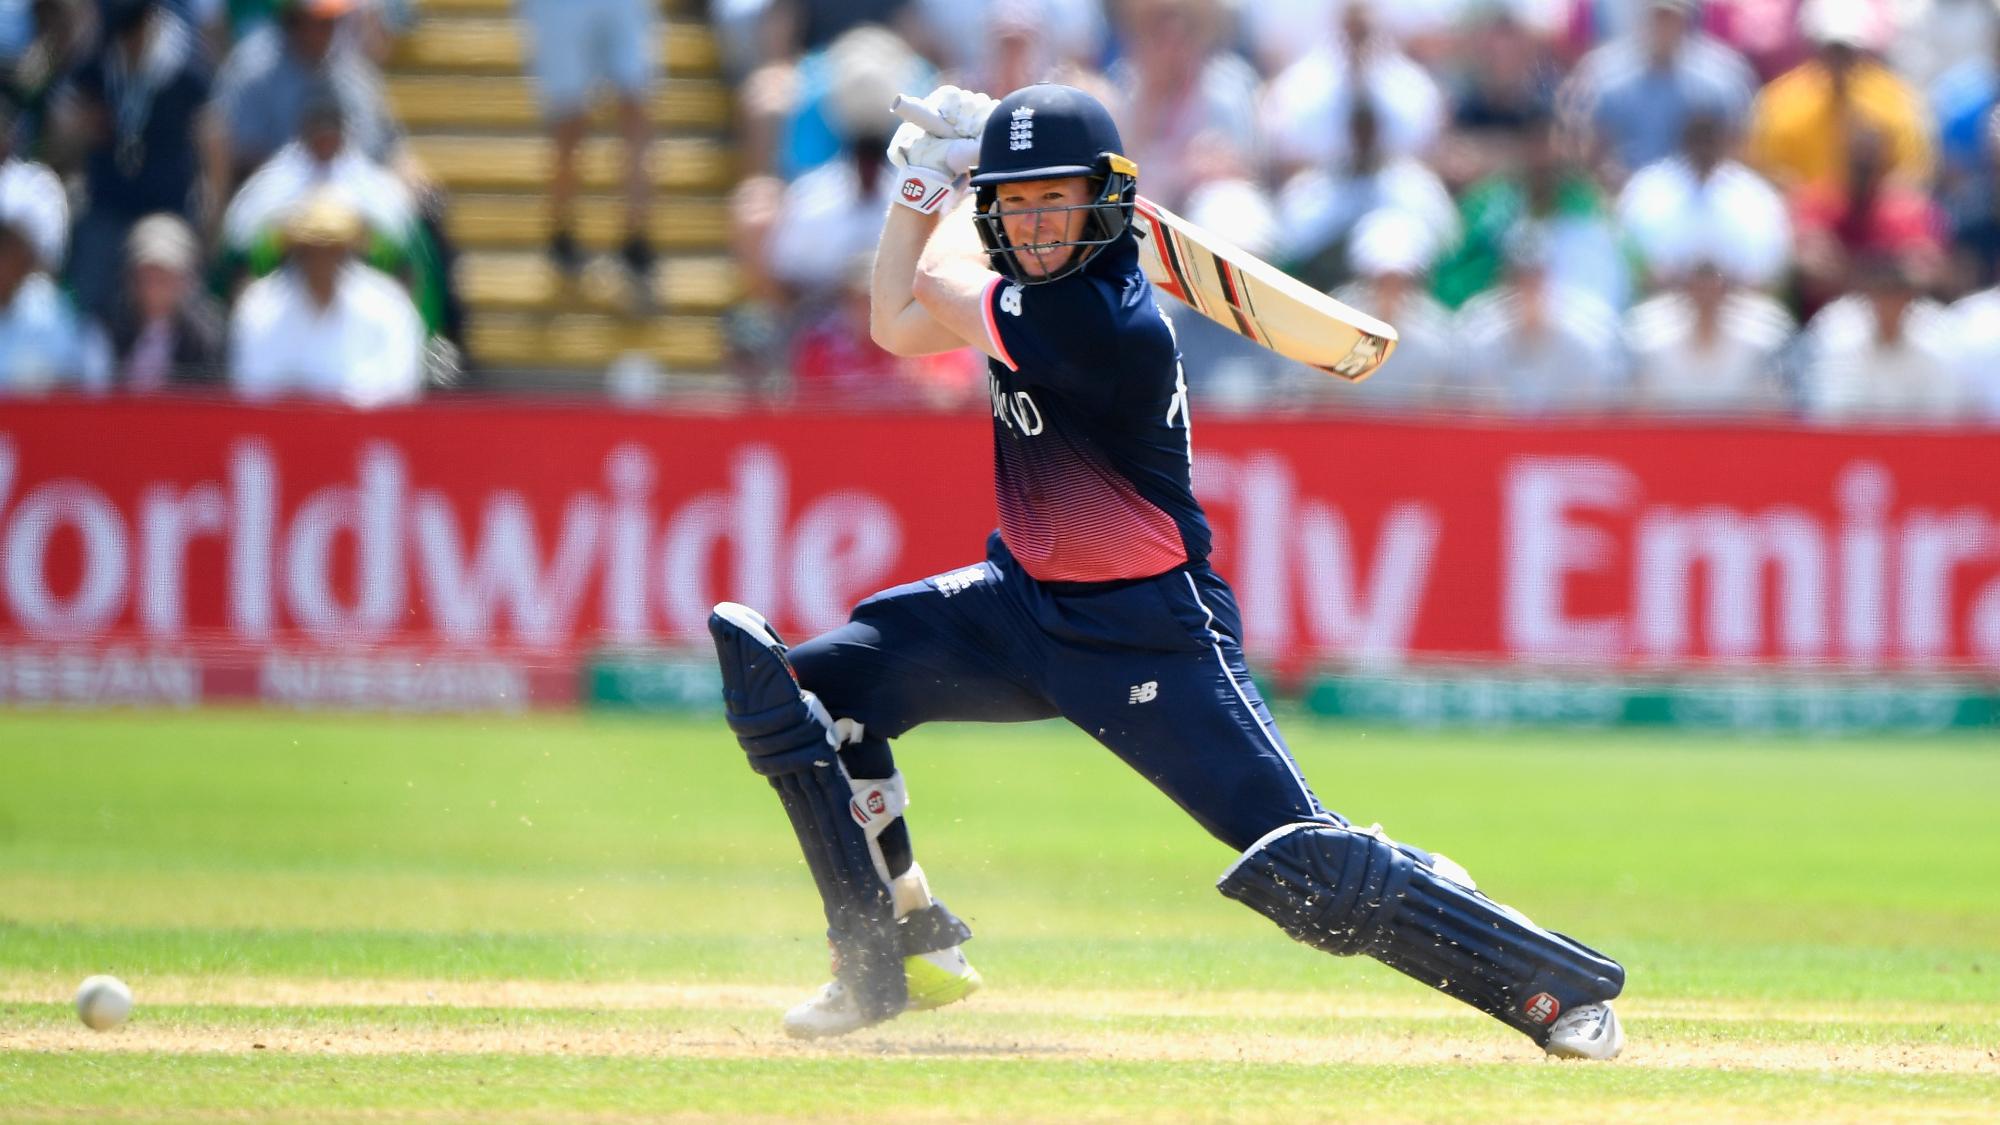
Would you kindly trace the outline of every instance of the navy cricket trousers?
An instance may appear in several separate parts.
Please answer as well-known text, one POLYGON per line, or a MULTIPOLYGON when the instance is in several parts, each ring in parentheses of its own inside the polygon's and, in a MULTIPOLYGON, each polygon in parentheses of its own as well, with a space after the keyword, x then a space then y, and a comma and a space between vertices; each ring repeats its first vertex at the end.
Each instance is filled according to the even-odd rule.
POLYGON ((863 723, 868 740, 893 738, 922 723, 937 721, 1011 722, 1063 717, 1104 744, 1232 849, 1243 850, 1274 828, 1303 819, 1330 819, 1306 783, 1247 672, 1238 641, 1241 621, 1228 585, 1203 563, 1089 593, 1056 593, 1026 574, 994 534, 983 563, 884 591, 859 603, 848 623, 790 650, 801 684, 818 695, 834 716, 863 723))

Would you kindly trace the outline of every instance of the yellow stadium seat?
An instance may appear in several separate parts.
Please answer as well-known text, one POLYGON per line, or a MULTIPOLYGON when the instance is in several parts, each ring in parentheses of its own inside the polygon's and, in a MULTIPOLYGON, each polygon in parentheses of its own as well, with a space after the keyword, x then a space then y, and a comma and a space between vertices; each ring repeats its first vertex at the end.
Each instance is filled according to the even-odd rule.
MULTIPOLYGON (((539 131, 543 120, 532 83, 519 77, 445 74, 392 75, 386 83, 392 110, 406 126, 417 129, 463 127, 506 127, 539 131)), ((663 81, 652 100, 650 116, 656 127, 721 131, 729 125, 730 105, 726 89, 712 81, 683 79, 663 81)), ((598 99, 593 108, 593 121, 601 126, 613 123, 616 114, 608 99, 598 99)))
MULTIPOLYGON (((454 193, 446 219, 455 242, 468 247, 542 249, 551 235, 546 201, 536 194, 454 193)), ((727 221, 727 206, 717 198, 674 196, 655 200, 650 210, 650 239, 660 250, 713 250, 720 246, 727 221)), ((574 234, 586 249, 603 250, 618 246, 625 234, 624 202, 619 197, 591 195, 577 200, 574 234)))

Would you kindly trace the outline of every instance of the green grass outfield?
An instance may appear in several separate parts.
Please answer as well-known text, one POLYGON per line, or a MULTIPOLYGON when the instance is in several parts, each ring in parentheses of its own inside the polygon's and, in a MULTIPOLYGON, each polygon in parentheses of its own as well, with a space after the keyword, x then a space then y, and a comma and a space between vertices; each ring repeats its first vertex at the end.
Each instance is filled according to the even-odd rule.
POLYGON ((0 712, 0 1120, 643 1120, 1621 1121, 1992 1121, 2000 1104, 2000 742, 1749 740, 1720 737, 1405 733, 1288 721, 1288 734, 1323 798, 1351 816, 1453 855, 1493 893, 1626 962, 1628 1055, 1609 1066, 1548 1061, 1523 1038, 1371 962, 1314 954, 1211 888, 1231 856, 1107 753, 1062 726, 925 729, 903 742, 916 843, 941 895, 973 923, 987 988, 966 1003, 822 1045, 785 1041, 775 1019, 825 973, 816 902, 774 798, 716 723, 575 718, 385 718, 225 712, 109 715, 0 712), (121 974, 140 1002, 130 1026, 106 1035, 81 1028, 67 1001, 91 972, 121 974))

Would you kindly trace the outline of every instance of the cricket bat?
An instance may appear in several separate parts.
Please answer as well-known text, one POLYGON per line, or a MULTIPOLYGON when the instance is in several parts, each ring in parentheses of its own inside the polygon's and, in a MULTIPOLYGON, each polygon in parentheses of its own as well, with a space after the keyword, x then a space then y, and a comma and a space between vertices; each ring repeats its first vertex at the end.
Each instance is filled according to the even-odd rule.
MULTIPOLYGON (((1393 326, 1317 291, 1252 254, 1140 195, 1135 202, 1134 223, 1143 271, 1151 284, 1213 321, 1271 351, 1351 382, 1359 382, 1375 372, 1392 355, 1399 337, 1393 326)), ((920 101, 899 95, 892 108, 896 115, 937 135, 949 135, 951 127, 920 101)))

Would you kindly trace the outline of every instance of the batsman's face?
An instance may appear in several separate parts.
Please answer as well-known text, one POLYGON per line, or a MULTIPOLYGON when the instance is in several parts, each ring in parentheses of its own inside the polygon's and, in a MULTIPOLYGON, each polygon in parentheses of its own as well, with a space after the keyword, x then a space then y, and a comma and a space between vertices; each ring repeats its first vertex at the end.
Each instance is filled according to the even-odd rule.
POLYGON ((1062 270, 1079 248, 1071 244, 1081 240, 1091 200, 1088 178, 1079 176, 1002 184, 996 191, 995 206, 1019 268, 1027 277, 1044 277, 1062 270))

